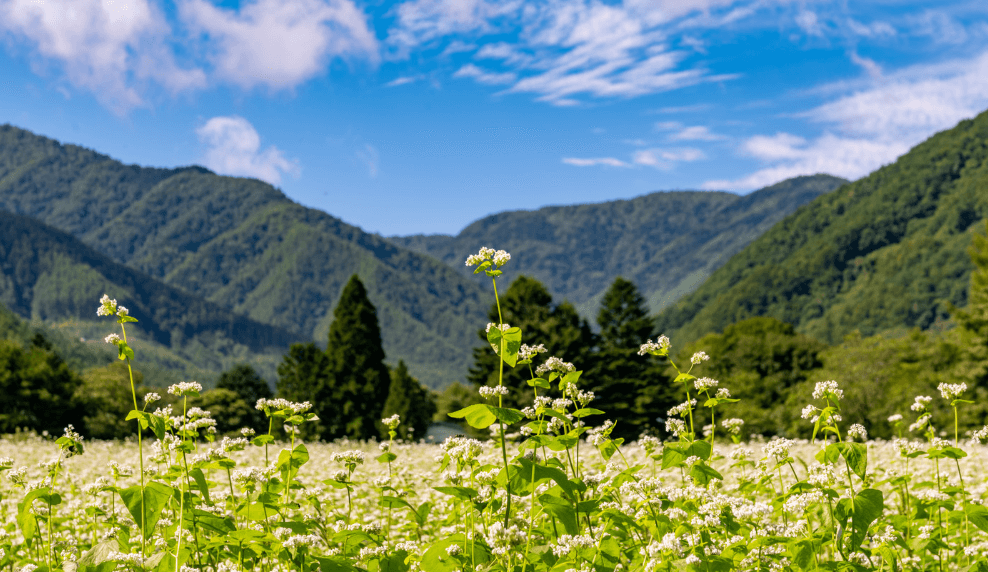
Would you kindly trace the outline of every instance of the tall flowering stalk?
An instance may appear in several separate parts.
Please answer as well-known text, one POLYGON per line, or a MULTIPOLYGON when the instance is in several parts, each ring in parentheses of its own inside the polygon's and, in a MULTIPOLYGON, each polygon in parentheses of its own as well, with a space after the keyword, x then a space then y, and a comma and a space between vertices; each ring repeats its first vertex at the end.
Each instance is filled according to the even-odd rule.
POLYGON ((134 357, 134 352, 128 344, 125 323, 138 322, 136 318, 130 316, 127 308, 119 305, 115 299, 110 299, 108 295, 104 294, 97 309, 97 316, 115 316, 121 330, 121 335, 111 334, 104 338, 106 342, 116 346, 119 360, 124 361, 127 367, 134 409, 127 417, 128 420, 135 419, 138 424, 137 430, 141 494, 141 529, 142 557, 147 556, 146 543, 145 491, 146 487, 144 469, 143 443, 142 434, 149 426, 146 416, 142 415, 143 411, 138 408, 132 364, 134 357))

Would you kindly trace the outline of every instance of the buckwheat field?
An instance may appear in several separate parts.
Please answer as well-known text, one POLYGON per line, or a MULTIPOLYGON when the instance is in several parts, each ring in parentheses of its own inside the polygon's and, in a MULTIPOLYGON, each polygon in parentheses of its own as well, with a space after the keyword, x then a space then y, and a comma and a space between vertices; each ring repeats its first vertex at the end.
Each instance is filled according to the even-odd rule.
MULTIPOLYGON (((717 408, 734 401, 728 385, 702 375, 707 355, 698 351, 687 364, 675 364, 683 402, 668 412, 666 442, 644 435, 634 443, 612 438, 608 413, 594 408, 594 395, 581 387, 581 373, 562 359, 523 343, 525 333, 504 323, 491 323, 486 336, 504 367, 530 372, 534 406, 520 410, 503 407, 504 386, 481 388, 485 401, 452 414, 474 428, 490 431, 490 440, 453 437, 438 445, 397 441, 398 417, 383 419, 392 439, 382 442, 303 443, 298 429, 314 419, 310 404, 274 399, 257 402, 269 421, 269 432, 216 437, 210 413, 187 404, 202 388, 193 381, 169 387, 171 404, 162 408, 155 393, 135 405, 127 420, 144 430, 128 442, 89 442, 70 427, 58 438, 20 434, 0 439, 0 567, 13 572, 144 570, 159 572, 199 570, 213 572, 469 571, 554 572, 784 570, 988 570, 985 446, 988 428, 963 437, 955 427, 934 427, 926 411, 933 399, 944 400, 956 411, 966 405, 967 386, 942 384, 939 395, 917 396, 911 409, 893 417, 902 438, 870 442, 863 426, 841 416, 841 380, 821 382, 801 413, 814 439, 739 441, 744 419, 722 418, 717 408)), ((126 339, 126 324, 135 321, 122 306, 104 296, 98 313, 116 320, 120 331, 107 337, 128 365, 136 358, 126 339)), ((507 252, 484 248, 466 262, 491 278, 495 297, 507 252)), ((670 360, 671 340, 662 337, 639 348, 641 360, 670 360)))

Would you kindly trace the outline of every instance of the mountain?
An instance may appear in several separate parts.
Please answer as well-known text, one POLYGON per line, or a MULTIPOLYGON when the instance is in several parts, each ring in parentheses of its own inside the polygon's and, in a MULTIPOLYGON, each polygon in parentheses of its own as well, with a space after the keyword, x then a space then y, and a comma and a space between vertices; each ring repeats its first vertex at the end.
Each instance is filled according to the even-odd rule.
MULTIPOLYGON (((225 308, 163 283, 100 254, 74 237, 31 218, 0 211, 0 302, 23 318, 57 324, 73 321, 79 325, 86 324, 98 340, 118 327, 109 319, 98 320, 95 313, 99 298, 109 292, 140 321, 129 328, 132 338, 170 348, 175 354, 191 361, 198 357, 200 369, 215 374, 234 365, 234 361, 256 354, 269 354, 269 362, 287 351, 288 345, 303 338, 282 328, 259 322, 234 313, 225 308)), ((153 356, 142 355, 143 360, 160 361, 160 350, 153 356)), ((188 370, 192 368, 179 366, 170 369, 188 370)))
POLYGON ((636 282, 653 311, 658 311, 699 286, 718 267, 798 207, 848 182, 825 174, 791 179, 743 196, 722 192, 676 191, 654 193, 627 200, 569 206, 551 206, 532 211, 510 211, 491 215, 472 223, 457 235, 420 235, 388 238, 397 245, 438 258, 469 276, 471 270, 464 267, 466 257, 485 245, 511 252, 511 271, 529 275, 544 283, 555 297, 570 299, 586 315, 593 315, 602 295, 617 275, 636 282))
POLYGON ((804 206, 759 237, 712 274, 702 286, 662 312, 656 320, 662 331, 681 344, 751 316, 770 316, 796 325, 798 331, 834 344, 856 329, 866 336, 891 329, 907 327, 930 328, 948 318, 948 304, 965 306, 971 263, 966 252, 977 223, 988 215, 988 111, 922 142, 893 163, 804 206))
POLYGON ((432 258, 404 249, 320 211, 299 206, 274 187, 257 180, 218 176, 203 168, 160 169, 126 165, 88 149, 61 143, 6 124, 0 127, 0 209, 29 216, 72 235, 96 251, 171 286, 261 323, 272 325, 306 339, 326 340, 334 304, 350 276, 358 273, 378 311, 388 362, 405 361, 413 375, 435 388, 465 376, 478 327, 486 322, 485 313, 491 299, 489 292, 432 258))

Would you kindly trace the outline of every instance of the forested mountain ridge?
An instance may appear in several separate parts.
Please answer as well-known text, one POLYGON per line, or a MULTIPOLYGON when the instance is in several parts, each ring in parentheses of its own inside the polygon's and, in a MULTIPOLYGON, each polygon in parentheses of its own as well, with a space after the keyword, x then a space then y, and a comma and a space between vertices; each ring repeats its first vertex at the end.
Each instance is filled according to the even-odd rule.
POLYGON ((567 206, 553 206, 531 211, 509 211, 491 215, 472 223, 457 235, 419 235, 388 238, 401 246, 434 256, 469 275, 461 262, 481 244, 505 249, 512 253, 512 270, 540 279, 556 297, 568 299, 591 316, 601 296, 617 275, 637 283, 653 311, 658 311, 699 286, 708 275, 777 222, 807 202, 848 182, 825 174, 791 179, 743 196, 724 192, 686 191, 657 192, 631 199, 567 206))
POLYGON ((472 350, 461 342, 474 339, 476 328, 484 319, 488 297, 481 287, 434 259, 406 250, 320 211, 297 205, 272 186, 257 180, 218 176, 203 168, 157 169, 127 165, 78 146, 64 145, 5 124, 0 127, 0 208, 35 218, 78 237, 95 250, 166 283, 257 320, 321 341, 325 340, 336 298, 351 275, 359 273, 380 316, 385 349, 391 362, 404 359, 413 375, 435 387, 464 377, 472 350))
MULTIPOLYGON (((239 357, 252 354, 271 354, 272 359, 283 354, 291 343, 304 340, 301 336, 282 328, 248 318, 164 283, 100 254, 71 235, 48 226, 32 218, 0 211, 0 302, 24 319, 50 323, 68 320, 97 322, 95 309, 104 292, 118 299, 139 322, 131 326, 131 335, 172 349, 179 353, 196 353, 208 362, 199 365, 204 370, 218 372, 228 367, 239 357)), ((116 328, 111 321, 103 320, 102 329, 108 334, 116 328)))
POLYGON ((947 318, 949 305, 966 306, 971 263, 966 251, 976 224, 988 215, 988 111, 922 142, 893 163, 808 204, 766 232, 711 275, 701 287, 661 313, 656 320, 661 331, 683 343, 752 316, 769 316, 794 324, 800 332, 834 344, 856 329, 865 336, 900 327, 928 328, 947 318))

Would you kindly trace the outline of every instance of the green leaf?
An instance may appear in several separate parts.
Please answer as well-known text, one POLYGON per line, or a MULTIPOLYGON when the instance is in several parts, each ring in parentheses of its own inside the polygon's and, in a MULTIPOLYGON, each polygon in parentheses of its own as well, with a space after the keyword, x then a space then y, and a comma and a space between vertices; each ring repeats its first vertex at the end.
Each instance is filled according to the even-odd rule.
POLYGON ((487 404, 473 404, 463 409, 447 414, 453 418, 464 418, 470 426, 479 429, 483 429, 488 427, 498 419, 487 404))
POLYGON ((573 416, 577 418, 581 418, 586 417, 592 415, 597 415, 604 414, 604 412, 600 410, 591 408, 584 408, 573 412, 573 416))
POLYGON ((447 550, 452 545, 466 546, 461 553, 461 557, 468 563, 485 564, 491 561, 492 557, 489 549, 481 543, 474 541, 466 541, 462 534, 455 534, 431 544, 422 557, 420 569, 429 572, 451 572, 462 568, 458 560, 448 554, 447 550))
POLYGON ((263 435, 259 435, 253 438, 251 442, 254 446, 263 446, 267 444, 273 443, 275 440, 272 435, 265 434, 263 435))
POLYGON ((546 380, 542 378, 535 378, 528 381, 527 384, 531 387, 536 387, 546 389, 551 389, 550 383, 546 380))
POLYGON ((687 383, 698 378, 689 374, 681 373, 674 379, 674 382, 678 382, 687 383))
POLYGON ((209 487, 204 474, 198 467, 188 472, 195 482, 198 489, 205 499, 207 504, 211 505, 213 504, 209 496, 209 487))
POLYGON ((697 463, 692 468, 690 472, 691 477, 692 477, 701 484, 706 485, 711 479, 723 480, 723 476, 717 471, 711 467, 708 466, 701 463, 697 463))
POLYGON ((119 491, 119 495, 139 527, 142 523, 142 503, 143 505, 144 524, 143 535, 147 539, 154 531, 155 526, 160 518, 162 510, 175 491, 173 488, 157 482, 151 482, 145 487, 142 501, 141 487, 137 485, 119 491))
POLYGON ((853 497, 851 522, 853 531, 851 538, 852 550, 857 550, 863 541, 871 524, 882 515, 884 507, 884 498, 882 492, 876 489, 864 489, 853 497))
POLYGON ((685 459, 691 456, 695 456, 703 460, 709 460, 712 453, 712 448, 709 442, 703 441, 684 442, 678 442, 666 443, 663 448, 662 457, 662 469, 680 466, 685 459))
POLYGON ((861 479, 865 478, 867 467, 867 446, 862 443, 845 443, 836 444, 841 454, 845 459, 853 472, 858 475, 861 479))
POLYGON ((121 551, 120 543, 117 538, 111 538, 100 542, 84 553, 77 562, 80 567, 95 567, 106 562, 110 561, 110 558, 113 554, 121 551))
POLYGON ((545 512, 559 520, 568 534, 575 535, 579 534, 579 528, 574 508, 567 502, 560 498, 550 494, 542 494, 539 499, 545 512))
POLYGON ((441 487, 432 487, 436 490, 445 494, 458 498, 462 500, 469 501, 478 495, 478 491, 470 487, 450 486, 443 486, 441 487))
POLYGON ((801 570, 810 570, 814 565, 814 556, 820 551, 820 545, 819 541, 812 539, 793 540, 790 544, 790 553, 792 558, 792 562, 801 570))
POLYGON ((970 522, 983 531, 988 532, 988 509, 980 505, 969 505, 965 508, 970 522))

